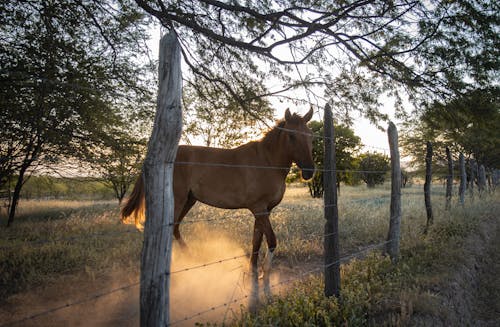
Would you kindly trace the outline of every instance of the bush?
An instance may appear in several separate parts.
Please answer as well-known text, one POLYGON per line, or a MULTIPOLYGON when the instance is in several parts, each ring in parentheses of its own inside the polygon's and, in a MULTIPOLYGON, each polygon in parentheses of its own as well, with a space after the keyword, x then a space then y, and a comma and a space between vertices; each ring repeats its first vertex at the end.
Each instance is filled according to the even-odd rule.
POLYGON ((379 184, 383 184, 385 181, 385 174, 389 171, 390 167, 390 163, 389 158, 385 155, 377 153, 365 153, 360 156, 360 170, 362 171, 361 176, 362 180, 366 183, 368 187, 372 188, 379 184))

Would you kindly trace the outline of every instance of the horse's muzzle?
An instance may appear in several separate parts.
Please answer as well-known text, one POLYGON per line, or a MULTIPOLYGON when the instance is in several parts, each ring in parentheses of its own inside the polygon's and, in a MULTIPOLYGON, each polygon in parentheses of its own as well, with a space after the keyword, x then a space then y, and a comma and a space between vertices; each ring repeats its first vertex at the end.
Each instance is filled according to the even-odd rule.
POLYGON ((308 180, 312 178, 314 174, 314 166, 310 167, 301 167, 301 171, 302 177, 304 180, 308 180))

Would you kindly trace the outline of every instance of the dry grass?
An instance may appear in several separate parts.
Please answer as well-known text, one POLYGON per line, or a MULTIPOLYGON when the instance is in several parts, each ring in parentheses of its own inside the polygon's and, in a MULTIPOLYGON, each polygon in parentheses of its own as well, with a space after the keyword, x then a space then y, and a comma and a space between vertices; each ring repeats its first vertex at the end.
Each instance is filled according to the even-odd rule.
MULTIPOLYGON (((456 206, 450 211, 444 211, 444 189, 436 186, 433 191, 435 223, 428 235, 422 235, 426 221, 422 187, 414 186, 403 190, 402 207, 403 207, 401 265, 396 268, 379 255, 370 256, 364 260, 357 260, 343 268, 345 306, 339 310, 337 303, 323 300, 321 278, 302 281, 294 287, 298 293, 279 299, 256 317, 244 315, 233 323, 248 326, 258 325, 264 321, 279 323, 280 316, 291 314, 290 319, 301 310, 302 317, 315 314, 314 310, 331 310, 321 318, 326 322, 359 325, 381 321, 393 325, 403 324, 415 312, 436 314, 435 295, 427 289, 444 280, 448 270, 460 261, 460 242, 471 233, 482 220, 497 214, 499 207, 498 195, 475 199, 473 204, 468 197, 465 207, 456 206), (310 311, 299 309, 307 300, 314 304, 310 311), (388 301, 388 294, 397 295, 397 304, 388 301)), ((66 201, 30 201, 21 203, 18 218, 12 228, 0 228, 0 297, 4 298, 32 287, 51 284, 60 276, 82 273, 94 276, 110 270, 121 269, 138 272, 142 235, 131 226, 120 224, 117 205, 112 202, 66 201)), ((271 219, 278 241, 275 265, 303 270, 322 262, 324 217, 322 200, 310 198, 306 187, 288 187, 283 202, 272 212, 271 219)), ((343 186, 339 198, 340 253, 346 255, 370 245, 384 242, 387 236, 389 217, 390 189, 388 185, 373 189, 343 186)), ((197 203, 185 219, 186 223, 181 226, 181 231, 187 243, 197 244, 191 251, 196 251, 199 242, 222 235, 231 241, 234 247, 250 253, 253 218, 247 210, 220 210, 197 203)), ((309 322, 306 318, 297 321, 309 322)), ((220 259, 225 258, 222 250, 220 259)))

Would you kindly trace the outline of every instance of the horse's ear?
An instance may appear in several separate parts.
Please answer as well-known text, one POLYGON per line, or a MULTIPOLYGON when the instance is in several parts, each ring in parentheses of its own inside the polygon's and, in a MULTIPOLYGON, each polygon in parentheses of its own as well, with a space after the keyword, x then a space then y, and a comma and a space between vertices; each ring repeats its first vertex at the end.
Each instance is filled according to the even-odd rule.
POLYGON ((287 108, 285 112, 285 120, 288 121, 290 120, 292 116, 289 109, 287 108))
POLYGON ((303 116, 303 120, 306 122, 307 122, 312 118, 313 112, 313 108, 311 107, 308 113, 307 113, 303 116))

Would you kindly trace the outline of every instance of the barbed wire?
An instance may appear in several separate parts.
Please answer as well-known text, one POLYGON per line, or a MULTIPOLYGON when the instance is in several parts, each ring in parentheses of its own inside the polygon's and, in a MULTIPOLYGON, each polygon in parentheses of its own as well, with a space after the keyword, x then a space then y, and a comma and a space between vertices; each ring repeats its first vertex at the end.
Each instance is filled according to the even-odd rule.
MULTIPOLYGON (((123 286, 91 295, 76 301, 66 303, 25 317, 18 320, 5 323, 0 325, 0 327, 4 327, 13 326, 21 323, 30 320, 53 313, 66 308, 96 300, 102 297, 140 285, 140 280, 123 286)), ((384 242, 366 247, 360 251, 344 256, 338 260, 320 266, 301 274, 297 277, 286 280, 270 286, 272 288, 298 280, 307 274, 320 270, 357 256, 362 253, 389 243, 392 240, 389 240, 384 242)), ((190 316, 169 324, 170 325, 174 325, 191 319, 222 307, 228 306, 241 301, 249 297, 248 294, 240 298, 229 301, 220 305, 214 306, 190 316)), ((212 262, 205 264, 177 270, 169 273, 167 272, 164 274, 170 275, 200 268, 206 267, 210 265, 218 264, 224 262, 237 259, 247 255, 246 254, 241 256, 237 256, 212 262)), ((336 233, 329 233, 331 234, 319 235, 326 237, 336 233)))
MULTIPOLYGON (((180 165, 185 165, 206 166, 213 167, 236 168, 259 169, 282 170, 289 170, 292 168, 289 166, 271 166, 259 165, 237 164, 232 164, 212 162, 204 162, 182 161, 177 161, 173 162, 169 162, 169 164, 180 165)), ((391 170, 365 170, 343 169, 338 169, 308 168, 299 168, 304 171, 327 172, 346 173, 379 174, 383 173, 387 173, 391 170)))
MULTIPOLYGON (((136 228, 126 230, 107 232, 101 232, 89 233, 82 235, 50 239, 36 240, 26 240, 22 243, 17 239, 12 239, 17 242, 17 243, 0 246, 0 250, 8 250, 28 246, 41 246, 54 243, 77 241, 81 239, 88 239, 102 236, 105 237, 109 237, 120 236, 126 234, 143 234, 140 230, 136 228)), ((162 232, 161 228, 166 227, 171 227, 177 225, 184 225, 219 221, 230 220, 235 220, 248 217, 250 213, 235 213, 233 212, 224 217, 189 220, 164 224, 160 226, 157 232, 162 232)), ((352 202, 377 200, 382 199, 389 199, 395 195, 388 194, 370 198, 352 199, 348 200, 352 202)), ((251 213, 254 216, 264 216, 286 211, 286 209, 277 207, 276 210, 251 213)), ((317 206, 314 209, 322 209, 332 207, 339 206, 339 203, 335 204, 328 204, 317 206)), ((432 190, 431 194, 436 195, 443 196, 445 192, 438 190, 432 190)), ((414 195, 419 193, 412 192, 414 193, 402 193, 402 195, 414 195)), ((243 208, 241 209, 233 209, 236 210, 248 210, 243 208)))
MULTIPOLYGON (((4 327, 11 326, 55 312, 76 305, 92 301, 104 296, 128 289, 135 286, 140 285, 140 282, 136 282, 117 288, 112 289, 108 291, 98 293, 73 302, 69 302, 65 304, 28 316, 19 320, 0 325, 0 327, 4 327)), ((270 286, 272 288, 298 280, 304 276, 312 273, 321 269, 324 269, 334 265, 353 258, 365 252, 382 246, 391 242, 393 240, 389 240, 366 247, 361 250, 342 257, 338 260, 320 266, 302 273, 297 276, 277 283, 270 286)), ((176 321, 169 325, 174 325, 189 320, 215 310, 222 307, 227 307, 232 304, 236 303, 248 298, 248 294, 244 295, 244 296, 207 309, 196 313, 192 315, 176 321)), ((202 268, 241 258, 248 256, 248 254, 235 256, 210 262, 165 273, 165 274, 170 275, 174 274, 202 268)), ((323 234, 314 236, 315 238, 320 237, 328 237, 336 234, 339 232, 333 232, 335 233, 323 234)), ((335 206, 337 203, 324 206, 335 206)), ((102 232, 94 235, 103 235, 102 232)))
MULTIPOLYGON (((24 241, 24 243, 18 244, 12 244, 0 246, 0 249, 4 250, 8 250, 13 248, 26 246, 28 245, 32 246, 43 245, 61 242, 66 242, 77 241, 81 239, 86 239, 98 237, 102 236, 106 237, 111 236, 121 236, 125 234, 135 234, 142 233, 136 228, 132 229, 118 231, 106 232, 101 232, 89 233, 82 235, 66 237, 50 239, 36 240, 32 240, 24 241)), ((14 240, 18 242, 21 240, 14 240)))
MULTIPOLYGON (((270 288, 275 288, 279 286, 287 284, 300 280, 306 276, 312 274, 321 270, 347 261, 369 251, 387 244, 393 240, 388 240, 383 242, 365 247, 361 250, 351 254, 342 257, 332 262, 325 264, 319 266, 301 273, 297 276, 281 281, 270 286, 270 288)), ((170 323, 168 326, 173 326, 183 322, 185 322, 197 317, 201 316, 209 312, 214 311, 220 308, 227 307, 231 305, 242 301, 250 297, 250 294, 246 294, 238 298, 218 305, 217 305, 183 318, 170 323)))
MULTIPOLYGON (((183 268, 173 271, 163 273, 166 275, 171 275, 189 271, 208 267, 217 264, 221 264, 221 263, 235 260, 247 257, 252 254, 257 254, 261 251, 256 251, 252 253, 248 253, 241 255, 235 256, 206 263, 201 264, 189 267, 183 268)), ((339 233, 337 232, 331 232, 333 233, 315 235, 306 239, 301 239, 301 241, 308 241, 320 238, 324 238, 336 235, 339 233)))
MULTIPOLYGON (((27 246, 53 244, 51 243, 76 241, 82 239, 87 240, 92 237, 93 238, 101 236, 120 236, 124 234, 141 234, 141 231, 136 228, 131 230, 108 232, 103 232, 91 233, 83 235, 60 238, 52 239, 37 240, 27 241, 21 244, 11 244, 3 246, 0 246, 0 249, 4 250, 8 250, 21 247, 27 246)), ((170 223, 162 225, 159 227, 171 227, 177 225, 191 224, 208 222, 217 221, 221 221, 231 219, 237 219, 248 216, 248 212, 247 214, 243 214, 233 215, 225 217, 190 220, 173 223, 170 223)), ((256 213, 251 215, 258 216, 269 215, 273 212, 269 211, 264 212, 256 213)), ((321 210, 321 207, 316 208, 321 210)))
POLYGON ((0 327, 7 327, 17 325, 24 322, 43 316, 56 312, 63 309, 82 304, 88 302, 93 301, 105 296, 134 287, 140 285, 140 281, 130 284, 126 285, 106 291, 95 294, 89 296, 73 302, 68 302, 62 305, 25 317, 19 320, 14 321, 5 323, 0 325, 0 327))

